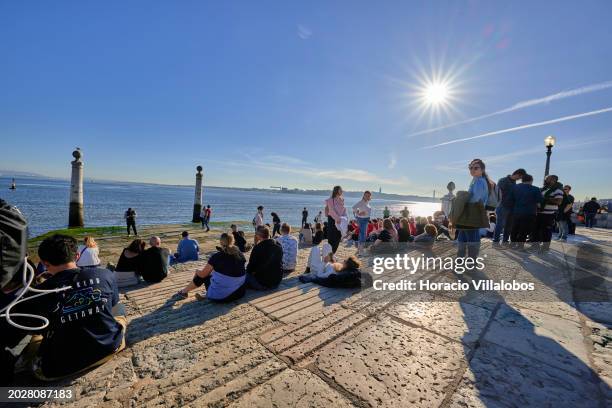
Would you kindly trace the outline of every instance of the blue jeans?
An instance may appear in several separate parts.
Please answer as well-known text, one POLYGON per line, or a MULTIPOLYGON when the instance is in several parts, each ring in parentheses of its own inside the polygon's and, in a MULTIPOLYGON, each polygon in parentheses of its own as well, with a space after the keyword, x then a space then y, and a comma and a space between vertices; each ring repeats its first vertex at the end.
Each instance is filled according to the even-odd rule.
POLYGON ((559 233, 558 237, 560 238, 558 239, 567 239, 568 234, 569 230, 569 225, 567 220, 559 220, 558 223, 559 233))
POLYGON ((370 218, 368 217, 357 217, 357 219, 359 227, 359 235, 358 240, 361 244, 366 242, 367 234, 367 228, 370 218))
POLYGON ((458 229, 458 244, 457 257, 465 257, 467 248, 468 257, 473 258, 477 258, 479 254, 480 246, 480 236, 479 229, 478 228, 474 229, 458 229))
POLYGON ((511 229, 508 224, 508 218, 511 213, 511 209, 502 207, 501 205, 496 208, 496 225, 493 237, 493 242, 500 242, 500 237, 503 230, 503 235, 502 242, 508 242, 510 237, 511 229))

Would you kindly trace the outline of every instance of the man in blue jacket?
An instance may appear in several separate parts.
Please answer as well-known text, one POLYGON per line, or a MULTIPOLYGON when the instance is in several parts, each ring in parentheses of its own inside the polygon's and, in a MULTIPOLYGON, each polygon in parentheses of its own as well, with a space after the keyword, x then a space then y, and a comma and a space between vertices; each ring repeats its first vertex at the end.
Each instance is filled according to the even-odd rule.
POLYGON ((171 263, 173 264, 178 263, 182 263, 190 261, 197 261, 199 258, 199 243, 194 239, 190 239, 188 231, 182 231, 182 238, 179 242, 177 248, 177 252, 175 253, 171 263))

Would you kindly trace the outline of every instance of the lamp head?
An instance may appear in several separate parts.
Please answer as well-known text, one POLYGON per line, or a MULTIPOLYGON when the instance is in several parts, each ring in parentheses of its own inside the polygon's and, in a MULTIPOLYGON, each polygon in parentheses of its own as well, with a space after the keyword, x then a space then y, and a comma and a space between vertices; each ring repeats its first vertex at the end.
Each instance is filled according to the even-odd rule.
POLYGON ((552 147, 555 145, 556 139, 554 136, 550 135, 544 139, 545 145, 547 147, 552 147))

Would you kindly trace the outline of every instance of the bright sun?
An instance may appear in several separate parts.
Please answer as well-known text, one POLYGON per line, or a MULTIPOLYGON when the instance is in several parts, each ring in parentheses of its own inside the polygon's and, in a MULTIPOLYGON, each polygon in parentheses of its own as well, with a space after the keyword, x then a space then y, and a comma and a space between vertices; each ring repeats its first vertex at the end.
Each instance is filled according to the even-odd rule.
POLYGON ((441 82, 429 83, 423 90, 423 98, 426 103, 430 105, 439 105, 444 104, 448 101, 449 97, 449 91, 447 85, 441 82))

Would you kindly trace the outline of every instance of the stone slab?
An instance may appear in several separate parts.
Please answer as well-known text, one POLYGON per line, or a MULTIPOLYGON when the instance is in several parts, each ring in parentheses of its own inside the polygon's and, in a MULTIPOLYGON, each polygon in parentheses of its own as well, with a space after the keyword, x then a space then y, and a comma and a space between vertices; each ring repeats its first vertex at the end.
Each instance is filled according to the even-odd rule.
POLYGON ((587 352, 580 324, 572 321, 528 309, 518 311, 506 304, 502 304, 499 309, 483 340, 502 346, 561 369, 567 370, 579 375, 588 375, 588 361, 587 352))
POLYGON ((228 406, 232 408, 271 407, 318 408, 346 408, 354 406, 345 397, 308 370, 299 370, 287 369, 267 382, 254 389, 228 406))
POLYGON ((585 408, 601 406, 597 387, 585 377, 577 376, 499 346, 487 344, 477 350, 450 401, 449 407, 495 408, 500 407, 578 407, 585 408))
POLYGON ((439 334, 453 339, 457 341, 461 341, 470 346, 477 341, 491 316, 491 312, 489 310, 465 303, 453 302, 441 302, 402 302, 394 305, 387 309, 386 313, 410 323, 435 332, 439 334))
POLYGON ((456 376, 464 358, 464 346, 457 342, 451 341, 420 329, 407 326, 386 317, 361 326, 356 332, 352 332, 341 341, 327 347, 320 353, 314 364, 321 373, 358 398, 376 407, 397 407, 401 406, 430 407, 439 405, 444 398, 446 388, 456 376))

